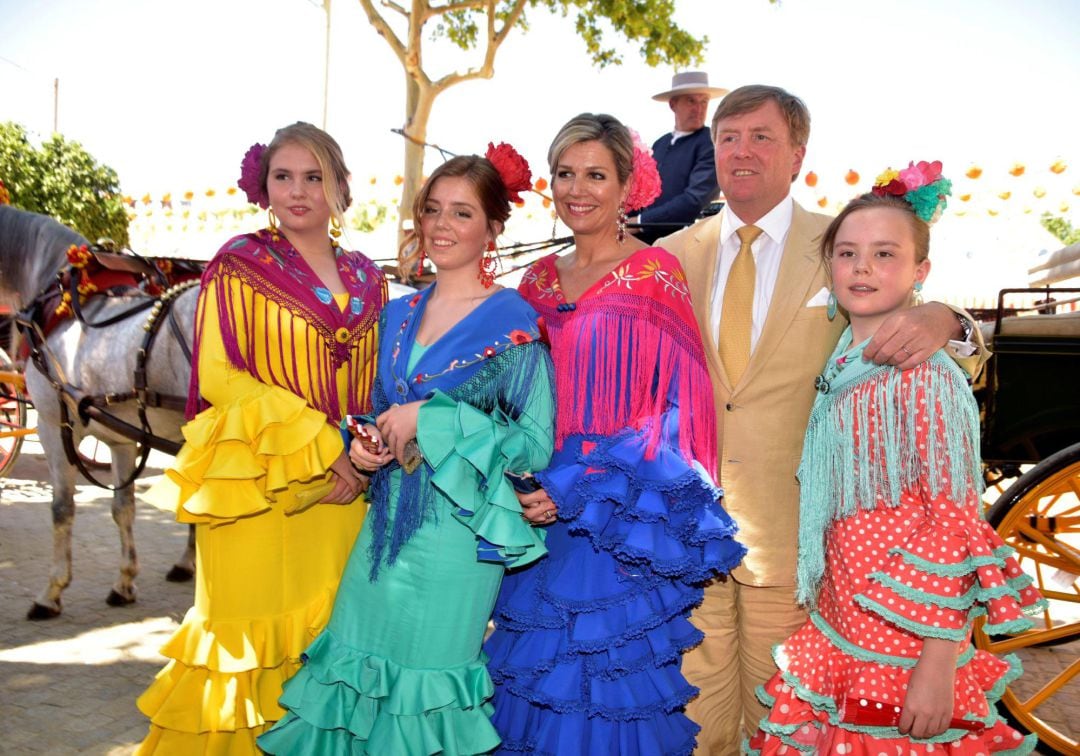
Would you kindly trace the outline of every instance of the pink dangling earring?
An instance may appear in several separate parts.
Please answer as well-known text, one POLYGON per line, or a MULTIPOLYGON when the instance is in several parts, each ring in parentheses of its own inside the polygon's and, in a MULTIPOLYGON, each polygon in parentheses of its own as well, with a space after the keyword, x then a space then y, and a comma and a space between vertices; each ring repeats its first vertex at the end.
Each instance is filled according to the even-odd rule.
POLYGON ((424 248, 421 246, 419 250, 419 257, 417 262, 416 273, 415 275, 418 277, 422 275, 426 255, 424 248))
POLYGON ((493 285, 494 281, 496 265, 496 257, 495 253, 496 247, 495 242, 490 240, 487 244, 485 252, 482 256, 479 265, 478 279, 485 288, 489 288, 493 285))

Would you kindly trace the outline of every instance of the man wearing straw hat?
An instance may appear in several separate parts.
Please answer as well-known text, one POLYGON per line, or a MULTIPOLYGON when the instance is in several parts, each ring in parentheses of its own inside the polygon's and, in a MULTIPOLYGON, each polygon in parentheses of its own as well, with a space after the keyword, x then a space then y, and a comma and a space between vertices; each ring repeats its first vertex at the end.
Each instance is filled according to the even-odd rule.
POLYGON ((639 222, 647 225, 637 235, 647 244, 694 221, 704 207, 717 197, 718 191, 714 161, 714 149, 708 128, 705 124, 710 99, 725 95, 729 90, 710 86, 706 72, 689 71, 674 74, 670 89, 653 96, 654 100, 667 102, 675 117, 674 130, 658 138, 652 146, 653 155, 657 162, 662 183, 662 193, 652 205, 641 212, 639 222))

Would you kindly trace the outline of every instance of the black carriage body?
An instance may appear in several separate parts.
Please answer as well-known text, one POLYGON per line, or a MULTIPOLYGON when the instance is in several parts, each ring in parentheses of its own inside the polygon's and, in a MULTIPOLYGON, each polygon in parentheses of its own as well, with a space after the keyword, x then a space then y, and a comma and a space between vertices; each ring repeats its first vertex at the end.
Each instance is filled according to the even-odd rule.
POLYGON ((984 462, 992 468, 1035 463, 1070 445, 1080 442, 1080 311, 1055 313, 1056 305, 1080 296, 1080 288, 1007 289, 1000 291, 997 316, 990 346, 993 354, 986 368, 985 387, 980 390, 983 414, 982 453, 984 462), (1050 302, 1038 314, 1004 317, 1006 300, 1009 294, 1041 294, 1050 302))

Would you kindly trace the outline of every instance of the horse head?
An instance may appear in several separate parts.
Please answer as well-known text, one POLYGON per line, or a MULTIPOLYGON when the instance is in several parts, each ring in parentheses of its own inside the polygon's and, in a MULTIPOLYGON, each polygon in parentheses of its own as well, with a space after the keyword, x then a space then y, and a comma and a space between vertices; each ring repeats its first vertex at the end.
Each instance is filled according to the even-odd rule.
POLYGON ((87 240, 81 235, 48 216, 22 210, 9 206, 0 206, 0 304, 16 309, 24 308, 53 281, 55 275, 67 262, 66 253, 70 246, 88 244, 87 240))

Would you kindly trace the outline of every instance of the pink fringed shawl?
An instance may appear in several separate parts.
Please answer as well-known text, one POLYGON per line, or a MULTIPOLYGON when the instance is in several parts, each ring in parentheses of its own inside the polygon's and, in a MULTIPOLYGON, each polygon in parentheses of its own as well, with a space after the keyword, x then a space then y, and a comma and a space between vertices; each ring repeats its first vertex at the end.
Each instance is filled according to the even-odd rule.
MULTIPOLYGON (((275 242, 265 231, 234 237, 219 250, 202 276, 203 291, 214 286, 223 343, 230 363, 266 383, 282 387, 305 399, 310 405, 335 421, 344 413, 359 414, 370 411, 370 390, 375 366, 377 325, 388 291, 381 271, 360 252, 338 252, 338 273, 351 298, 344 312, 301 256, 284 237, 275 242), (349 394, 344 403, 339 396, 337 374, 343 364, 349 366, 349 394), (279 334, 291 333, 293 338, 270 344, 270 328, 259 327, 275 318, 279 334), (297 321, 303 321, 303 344, 297 336, 297 321), (258 354, 280 356, 280 359, 257 359, 258 354), (307 381, 299 369, 300 360, 305 362, 307 381)), ((187 409, 189 418, 206 405, 198 395, 198 349, 205 321, 205 300, 201 298, 197 316, 192 376, 187 409)))
POLYGON ((636 252, 592 286, 574 303, 567 303, 560 288, 554 254, 537 261, 527 270, 518 289, 543 318, 554 362, 557 403, 556 442, 559 448, 568 437, 580 434, 609 435, 627 427, 645 432, 648 452, 654 455, 664 430, 664 413, 676 402, 679 407, 678 445, 685 458, 696 460, 716 479, 717 441, 713 393, 703 349, 683 271, 678 261, 664 249, 651 247, 636 252))

